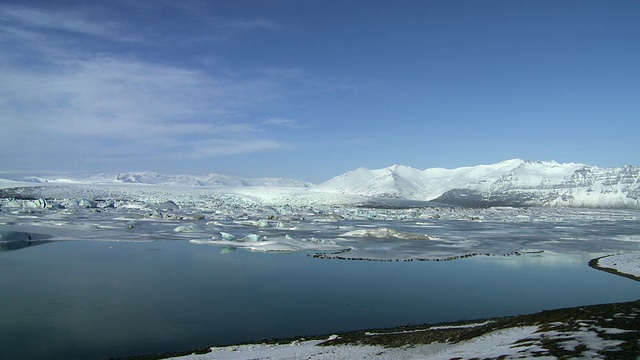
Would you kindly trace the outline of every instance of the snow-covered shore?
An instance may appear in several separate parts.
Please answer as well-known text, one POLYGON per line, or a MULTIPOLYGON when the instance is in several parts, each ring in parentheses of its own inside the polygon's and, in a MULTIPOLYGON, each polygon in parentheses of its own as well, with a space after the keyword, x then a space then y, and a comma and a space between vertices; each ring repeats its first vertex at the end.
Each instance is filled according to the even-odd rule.
POLYGON ((392 348, 386 348, 382 346, 362 345, 317 346, 324 342, 321 340, 305 341, 279 345, 260 344, 256 345, 245 345, 217 348, 213 348, 211 353, 204 355, 191 355, 180 359, 198 360, 211 359, 239 360, 244 359, 351 359, 368 359, 372 358, 381 359, 448 359, 472 354, 482 358, 495 357, 515 352, 509 347, 514 342, 533 335, 538 328, 534 326, 526 326, 496 331, 465 343, 452 345, 441 343, 435 343, 415 346, 411 345, 392 348))
POLYGON ((620 254, 602 257, 598 259, 595 259, 594 267, 607 271, 608 269, 609 271, 624 276, 640 281, 640 253, 627 253, 623 254, 620 254))

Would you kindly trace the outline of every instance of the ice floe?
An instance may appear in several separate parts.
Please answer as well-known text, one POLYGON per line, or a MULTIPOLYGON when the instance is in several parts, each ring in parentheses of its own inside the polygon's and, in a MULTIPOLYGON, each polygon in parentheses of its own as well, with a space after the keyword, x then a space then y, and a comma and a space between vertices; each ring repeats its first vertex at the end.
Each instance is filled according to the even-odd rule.
POLYGON ((394 238, 398 239, 419 240, 428 240, 433 239, 433 237, 425 234, 417 234, 405 232, 401 232, 393 229, 381 227, 382 228, 368 229, 363 229, 348 231, 340 236, 347 237, 361 237, 365 238, 369 237, 374 238, 394 238))

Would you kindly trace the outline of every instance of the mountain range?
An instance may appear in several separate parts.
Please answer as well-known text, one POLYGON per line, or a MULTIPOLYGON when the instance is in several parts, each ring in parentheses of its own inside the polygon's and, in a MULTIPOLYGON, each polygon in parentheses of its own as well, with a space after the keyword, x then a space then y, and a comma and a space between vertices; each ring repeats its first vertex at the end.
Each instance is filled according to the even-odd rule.
POLYGON ((296 191, 306 191, 311 197, 315 193, 354 195, 368 197, 405 200, 431 201, 453 205, 472 206, 554 206, 640 209, 640 167, 630 165, 618 168, 602 168, 579 163, 558 163, 554 161, 530 161, 519 159, 513 159, 494 164, 463 167, 453 169, 433 168, 422 170, 407 166, 397 165, 375 170, 360 168, 335 177, 319 185, 290 179, 272 178, 249 179, 218 174, 196 175, 166 175, 150 172, 108 173, 35 176, 14 176, 12 180, 27 181, 34 183, 63 184, 92 184, 96 185, 123 184, 243 188, 251 187, 259 191, 269 188, 290 188, 296 191))
POLYGON ((395 165, 382 169, 372 170, 361 168, 345 173, 315 187, 311 190, 333 193, 379 197, 433 201, 456 205, 475 206, 560 206, 581 207, 640 208, 640 167, 626 166, 619 168, 601 168, 578 163, 558 163, 554 161, 530 161, 519 159, 513 159, 490 165, 482 165, 452 169, 436 168, 421 170, 407 166, 395 165))
POLYGON ((125 173, 106 173, 84 174, 52 175, 26 176, 18 177, 14 176, 12 180, 18 180, 37 183, 64 184, 101 184, 105 185, 112 184, 138 184, 172 186, 200 186, 223 187, 283 187, 308 188, 314 185, 310 183, 296 180, 279 178, 256 178, 252 179, 218 174, 213 173, 204 175, 171 175, 161 174, 154 172, 129 172, 125 173))

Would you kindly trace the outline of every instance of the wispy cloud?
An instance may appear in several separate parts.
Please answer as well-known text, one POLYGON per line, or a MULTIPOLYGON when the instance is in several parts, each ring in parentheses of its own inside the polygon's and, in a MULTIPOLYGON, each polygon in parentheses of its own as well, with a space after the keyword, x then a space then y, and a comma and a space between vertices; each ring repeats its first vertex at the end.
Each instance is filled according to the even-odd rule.
MULTIPOLYGON (((31 150, 24 143, 29 139, 39 139, 39 152, 48 157, 59 151, 54 147, 64 143, 67 150, 72 149, 91 156, 104 157, 125 154, 133 158, 163 153, 188 159, 249 153, 257 151, 285 149, 290 146, 270 136, 269 124, 257 119, 252 113, 282 94, 282 82, 275 76, 260 73, 242 77, 223 71, 213 73, 172 65, 152 62, 121 54, 99 53, 57 41, 56 30, 116 42, 134 38, 117 23, 90 22, 82 12, 52 11, 0 5, 0 47, 15 50, 0 56, 0 128, 0 140, 5 148, 21 148, 23 154, 31 150)), ((237 22, 232 25, 243 28, 275 27, 265 19, 252 22, 237 22)))
MULTIPOLYGON (((0 123, 4 129, 5 137, 13 133, 32 134, 34 138, 44 134, 68 137, 71 141, 74 137, 92 137, 102 139, 117 139, 121 147, 123 141, 132 142, 150 138, 177 139, 187 149, 193 149, 195 155, 225 155, 269 148, 278 148, 276 142, 261 137, 266 136, 263 124, 253 122, 243 114, 245 107, 250 107, 263 101, 261 93, 271 91, 268 81, 231 82, 227 79, 207 77, 200 72, 111 58, 96 58, 91 60, 75 61, 45 75, 16 70, 5 76, 0 88, 0 123), (263 145, 250 147, 244 146, 241 151, 229 151, 230 137, 252 141, 263 145), (223 136, 224 140, 211 141, 207 151, 197 150, 200 139, 223 136)), ((3 139, 5 144, 11 143, 11 139, 3 139)), ((171 143, 164 139, 163 144, 171 143)))
POLYGON ((225 23, 225 26, 232 29, 245 30, 258 30, 262 29, 273 30, 279 30, 283 28, 282 25, 276 22, 264 19, 256 19, 252 20, 236 20, 225 23))
POLYGON ((301 129, 305 127, 303 126, 296 121, 291 119, 279 118, 271 118, 266 120, 262 123, 265 125, 274 126, 280 126, 289 128, 294 129, 301 129))
POLYGON ((85 9, 65 10, 43 10, 29 7, 21 6, 0 5, 0 19, 2 19, 6 27, 13 27, 32 30, 33 31, 47 31, 51 37, 51 31, 57 31, 66 32, 78 35, 85 35, 115 41, 130 41, 135 40, 122 24, 114 21, 100 21, 100 17, 85 9))
POLYGON ((191 143, 189 151, 184 152, 182 155, 187 158, 204 158, 213 156, 234 155, 252 153, 261 151, 290 149, 292 146, 275 140, 263 139, 214 139, 191 143))

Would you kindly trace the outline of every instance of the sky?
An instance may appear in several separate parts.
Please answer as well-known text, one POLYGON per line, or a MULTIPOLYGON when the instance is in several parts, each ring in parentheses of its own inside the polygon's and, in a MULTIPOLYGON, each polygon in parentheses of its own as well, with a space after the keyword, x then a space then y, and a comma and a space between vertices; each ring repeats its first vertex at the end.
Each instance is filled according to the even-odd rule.
POLYGON ((231 1, 153 0, 124 1, 0 0, 0 171, 72 171, 105 172, 152 171, 168 174, 199 174, 216 173, 248 177, 283 177, 319 183, 360 166, 375 169, 399 164, 420 168, 466 166, 495 163, 512 158, 584 163, 605 168, 640 164, 640 3, 636 1, 466 1, 290 0, 231 1))

